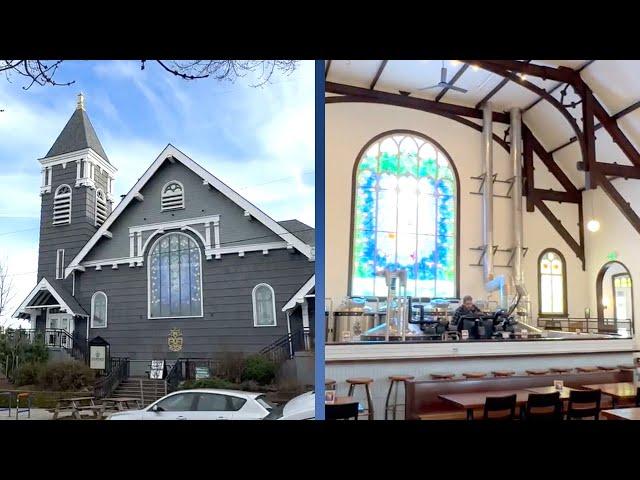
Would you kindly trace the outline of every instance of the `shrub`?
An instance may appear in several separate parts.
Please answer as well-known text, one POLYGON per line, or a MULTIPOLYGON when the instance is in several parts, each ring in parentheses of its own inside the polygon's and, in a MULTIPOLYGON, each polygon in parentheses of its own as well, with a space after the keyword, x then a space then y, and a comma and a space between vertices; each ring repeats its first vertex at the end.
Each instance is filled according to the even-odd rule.
POLYGON ((237 387, 235 384, 225 379, 214 377, 213 378, 187 381, 182 384, 181 389, 203 388, 224 389, 233 389, 237 387))
POLYGON ((271 361, 260 355, 255 355, 246 358, 245 360, 241 378, 244 381, 254 380, 260 384, 263 385, 271 383, 275 377, 276 373, 276 365, 271 361))
POLYGON ((234 383, 240 383, 242 374, 244 367, 244 356, 240 353, 233 353, 224 353, 217 362, 216 369, 216 376, 222 378, 226 379, 234 383))
POLYGON ((14 372, 13 377, 13 381, 14 385, 18 386, 27 385, 32 385, 37 383, 40 372, 42 368, 41 364, 33 362, 28 362, 20 365, 14 372))
POLYGON ((42 369, 38 379, 38 384, 44 388, 56 391, 78 390, 87 387, 93 383, 95 374, 87 365, 77 361, 60 361, 47 364, 42 369))

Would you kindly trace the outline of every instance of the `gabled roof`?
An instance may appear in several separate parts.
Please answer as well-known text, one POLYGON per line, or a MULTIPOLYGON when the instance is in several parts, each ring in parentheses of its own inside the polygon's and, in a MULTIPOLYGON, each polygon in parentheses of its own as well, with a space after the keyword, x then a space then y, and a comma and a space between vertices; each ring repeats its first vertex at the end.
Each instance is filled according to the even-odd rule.
POLYGON ((66 291, 60 283, 57 284, 57 289, 44 277, 43 277, 12 315, 13 318, 18 318, 24 311, 28 307, 38 308, 43 305, 42 300, 50 301, 51 298, 57 302, 56 304, 45 304, 49 306, 57 305, 68 313, 79 316, 88 316, 86 312, 78 303, 75 298, 66 291), (48 292, 48 294, 43 295, 43 292, 48 292))
POLYGON ((309 245, 314 246, 315 244, 315 229, 311 227, 296 219, 291 219, 293 220, 279 221, 278 223, 301 240, 309 245))
POLYGON ((94 234, 81 250, 71 261, 65 271, 65 278, 74 270, 102 237, 134 198, 139 194, 141 190, 154 175, 164 162, 171 157, 185 166, 198 175, 206 182, 276 234, 310 259, 314 257, 314 247, 299 238, 224 183, 171 144, 168 144, 147 170, 107 218, 105 222, 94 234))
POLYGON ((102 146, 87 114, 83 108, 78 107, 74 112, 69 120, 44 158, 48 158, 67 153, 82 150, 88 148, 92 149, 106 161, 109 162, 108 158, 102 146))
POLYGON ((308 295, 311 290, 315 288, 315 273, 309 279, 291 298, 285 305, 282 309, 283 313, 295 307, 298 303, 302 303, 304 297, 308 295))

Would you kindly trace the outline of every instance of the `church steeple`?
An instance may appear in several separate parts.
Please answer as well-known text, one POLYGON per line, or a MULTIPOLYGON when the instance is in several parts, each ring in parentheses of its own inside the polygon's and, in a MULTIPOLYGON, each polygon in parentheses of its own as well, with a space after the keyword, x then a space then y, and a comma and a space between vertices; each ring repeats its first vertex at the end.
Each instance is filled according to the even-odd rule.
POLYGON ((62 275, 60 269, 66 267, 66 262, 74 257, 111 212, 113 200, 113 180, 117 169, 110 163, 87 113, 84 94, 80 93, 77 97, 75 108, 70 118, 46 155, 39 160, 42 166, 40 245, 39 250, 39 277, 60 279, 62 275))

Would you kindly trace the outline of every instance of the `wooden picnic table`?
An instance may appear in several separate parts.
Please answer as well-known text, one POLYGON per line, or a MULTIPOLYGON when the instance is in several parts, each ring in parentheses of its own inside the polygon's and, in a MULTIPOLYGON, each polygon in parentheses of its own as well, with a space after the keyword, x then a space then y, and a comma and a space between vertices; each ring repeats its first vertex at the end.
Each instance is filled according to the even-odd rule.
POLYGON ((71 412, 71 416, 75 419, 81 420, 82 416, 81 413, 84 411, 91 411, 94 418, 98 419, 102 417, 104 410, 104 405, 96 405, 94 401, 96 397, 73 397, 75 398, 58 399, 54 412, 53 419, 54 420, 58 419, 60 413, 65 412, 71 412))
POLYGON ((612 405, 614 408, 619 400, 630 400, 636 398, 638 389, 640 384, 632 382, 621 382, 617 383, 597 384, 584 385, 585 389, 595 390, 599 389, 602 393, 612 397, 612 405))
POLYGON ((130 404, 135 404, 135 409, 140 409, 140 399, 133 397, 109 397, 103 399, 103 404, 106 408, 114 406, 116 410, 121 411, 127 410, 131 408, 130 404))
POLYGON ((633 407, 631 408, 612 409, 604 410, 601 412, 604 417, 608 419, 617 420, 640 420, 640 407, 633 407))

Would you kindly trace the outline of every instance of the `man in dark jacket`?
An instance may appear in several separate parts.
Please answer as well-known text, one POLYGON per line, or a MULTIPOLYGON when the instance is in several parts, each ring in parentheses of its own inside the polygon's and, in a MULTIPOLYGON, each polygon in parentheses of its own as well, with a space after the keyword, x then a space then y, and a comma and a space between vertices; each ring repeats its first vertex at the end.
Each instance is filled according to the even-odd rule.
POLYGON ((481 313, 480 309, 473 303, 473 298, 469 295, 463 296, 463 303, 458 307, 454 313, 453 323, 457 325, 463 316, 472 315, 476 314, 481 313))

